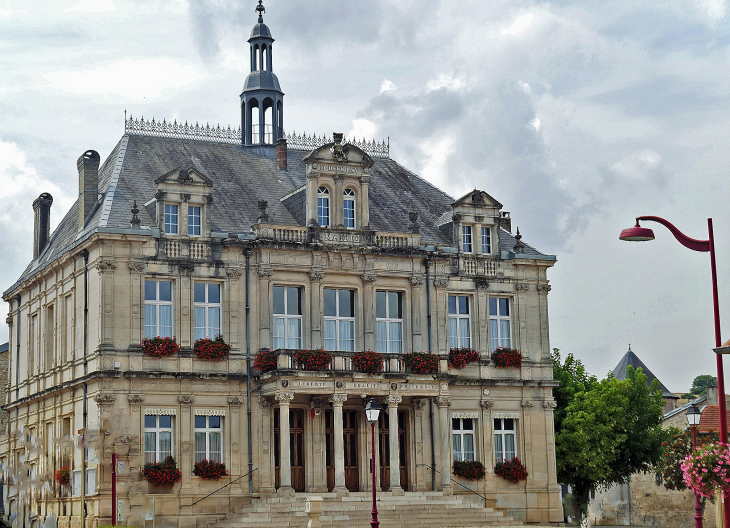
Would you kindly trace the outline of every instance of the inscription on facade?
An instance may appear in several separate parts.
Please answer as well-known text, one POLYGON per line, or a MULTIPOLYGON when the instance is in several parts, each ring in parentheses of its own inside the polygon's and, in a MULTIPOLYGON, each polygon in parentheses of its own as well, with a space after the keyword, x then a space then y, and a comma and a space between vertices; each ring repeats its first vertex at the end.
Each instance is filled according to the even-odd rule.
POLYGON ((378 390, 382 390, 386 391, 390 388, 387 383, 371 382, 347 382, 345 389, 361 389, 378 390))
POLYGON ((331 172, 353 174, 359 174, 362 172, 362 168, 342 165, 321 164, 319 168, 321 172, 331 172))
POLYGON ((401 384, 400 389, 403 392, 429 392, 438 393, 439 389, 438 384, 410 383, 406 384, 401 384))
POLYGON ((295 380, 291 380, 291 388, 314 388, 333 389, 333 381, 313 381, 295 380))
POLYGON ((321 235, 321 239, 325 242, 346 243, 355 244, 366 243, 368 238, 367 235, 355 233, 341 232, 323 232, 321 235))

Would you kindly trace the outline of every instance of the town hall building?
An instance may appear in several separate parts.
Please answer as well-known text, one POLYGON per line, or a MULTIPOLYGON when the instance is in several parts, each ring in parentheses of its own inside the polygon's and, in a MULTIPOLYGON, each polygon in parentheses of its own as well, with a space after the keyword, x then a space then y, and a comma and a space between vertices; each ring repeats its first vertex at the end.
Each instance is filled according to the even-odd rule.
POLYGON ((289 504, 294 512, 310 494, 323 496, 328 509, 361 501, 369 512, 370 460, 375 456, 378 497, 406 509, 410 501, 448 506, 453 519, 469 526, 520 522, 544 524, 563 522, 556 472, 553 420, 553 364, 550 356, 547 271, 557 260, 523 241, 504 206, 482 189, 454 198, 390 159, 389 144, 349 141, 337 132, 330 139, 292 135, 284 130, 284 95, 274 70, 273 39, 260 1, 249 43, 251 69, 240 97, 241 129, 211 128, 129 118, 118 144, 103 162, 96 150, 84 150, 77 162, 79 197, 52 234, 49 228, 53 197, 45 192, 33 203, 35 230, 32 261, 2 296, 9 306, 10 358, 6 403, 10 433, 0 438, 0 460, 5 470, 4 517, 19 526, 34 527, 54 515, 60 527, 81 528, 110 524, 113 514, 121 525, 201 527, 238 513, 238 526, 248 526, 255 505, 289 504), (182 478, 172 486, 156 486, 142 475, 145 464, 164 461, 172 455, 182 478), (197 356, 195 341, 221 336, 231 351, 217 362, 197 356), (527 467, 527 479, 514 483, 495 474, 495 465, 517 457, 527 467), (520 368, 500 368, 490 356, 499 346, 522 351, 520 368), (228 476, 208 481, 193 473, 202 459, 225 463, 228 476), (321 370, 308 369, 298 360, 300 351, 322 349, 332 357, 321 370), (487 475, 473 482, 454 474, 453 463, 480 461, 487 475), (379 352, 382 372, 361 372, 353 358, 361 351, 379 352), (434 356, 436 369, 424 375, 407 362, 411 351, 434 356), (371 398, 385 408, 375 426, 375 454, 364 407, 371 398), (480 357, 460 368, 448 363, 451 349, 473 348, 480 357), (180 347, 171 357, 146 349, 145 340, 159 337, 180 347), (273 358, 269 368, 254 368, 257 359, 273 358), (67 483, 57 472, 68 466, 67 483))

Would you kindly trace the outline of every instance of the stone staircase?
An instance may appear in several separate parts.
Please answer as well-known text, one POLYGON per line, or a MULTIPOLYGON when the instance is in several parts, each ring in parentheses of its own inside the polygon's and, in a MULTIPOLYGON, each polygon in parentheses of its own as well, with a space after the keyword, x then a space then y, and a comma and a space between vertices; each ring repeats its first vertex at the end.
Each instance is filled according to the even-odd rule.
MULTIPOLYGON (((319 519, 323 527, 342 528, 370 528, 372 496, 369 492, 356 492, 340 498, 335 493, 297 493, 295 497, 257 499, 252 503, 216 522, 208 524, 208 528, 306 528, 309 518, 305 512, 305 497, 318 495, 323 497, 323 512, 319 519)), ((378 492, 378 518, 383 528, 410 528, 416 526, 420 528, 485 527, 500 527, 522 525, 501 512, 485 507, 480 503, 468 502, 463 495, 445 496, 440 492, 407 492, 403 495, 393 495, 387 492, 378 492)))

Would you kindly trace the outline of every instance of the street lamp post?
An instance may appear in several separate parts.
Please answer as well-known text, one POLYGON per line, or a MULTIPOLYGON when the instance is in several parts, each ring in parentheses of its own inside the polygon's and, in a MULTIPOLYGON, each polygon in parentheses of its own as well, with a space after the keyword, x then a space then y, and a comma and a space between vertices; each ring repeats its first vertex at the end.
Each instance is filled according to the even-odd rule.
MULTIPOLYGON (((655 240, 653 230, 640 227, 639 221, 651 221, 659 223, 667 227, 677 240, 686 247, 694 251, 710 253, 711 270, 713 291, 714 323, 716 348, 721 347, 721 339, 718 292, 713 228, 712 219, 707 218, 709 240, 698 240, 688 237, 679 231, 673 224, 662 218, 654 216, 641 216, 636 218, 636 226, 622 230, 619 239, 629 241, 644 241, 655 240)), ((718 400, 720 415, 720 442, 728 444, 727 417, 725 395, 722 354, 716 354, 717 378, 719 396, 718 400)), ((724 528, 730 528, 730 489, 726 488, 723 491, 723 506, 724 528)))
MULTIPOLYGON (((696 405, 692 405, 686 414, 688 422, 692 429, 692 445, 694 451, 697 446, 696 441, 696 437, 697 427, 699 424, 701 416, 701 412, 696 405)), ((703 528, 703 518, 699 493, 695 492, 695 528, 703 528)))
POLYGON ((375 424, 377 423, 380 412, 382 408, 373 397, 367 403, 365 409, 367 421, 371 424, 372 450, 371 464, 372 484, 372 512, 371 510, 372 519, 370 523, 371 528, 379 528, 378 514, 376 502, 376 477, 375 472, 376 468, 375 463, 375 424))

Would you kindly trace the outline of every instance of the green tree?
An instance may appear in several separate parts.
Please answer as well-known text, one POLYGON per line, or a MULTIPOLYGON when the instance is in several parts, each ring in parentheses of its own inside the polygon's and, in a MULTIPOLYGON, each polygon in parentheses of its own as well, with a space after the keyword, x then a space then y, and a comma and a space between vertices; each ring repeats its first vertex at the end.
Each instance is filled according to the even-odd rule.
POLYGON ((590 492, 599 488, 627 482, 634 472, 648 472, 660 459, 662 441, 667 437, 661 426, 663 399, 657 380, 647 387, 647 378, 640 369, 635 371, 629 366, 626 380, 617 380, 612 374, 600 382, 586 373, 582 364, 570 354, 562 363, 559 352, 556 348, 553 354, 555 377, 560 383, 555 392, 558 403, 555 420, 556 426, 555 435, 558 481, 573 486, 574 500, 582 515, 586 513, 590 492))
POLYGON ((694 394, 699 396, 704 395, 707 391, 707 387, 713 387, 717 385, 717 378, 713 376, 709 375, 698 375, 694 380, 690 392, 694 394))

